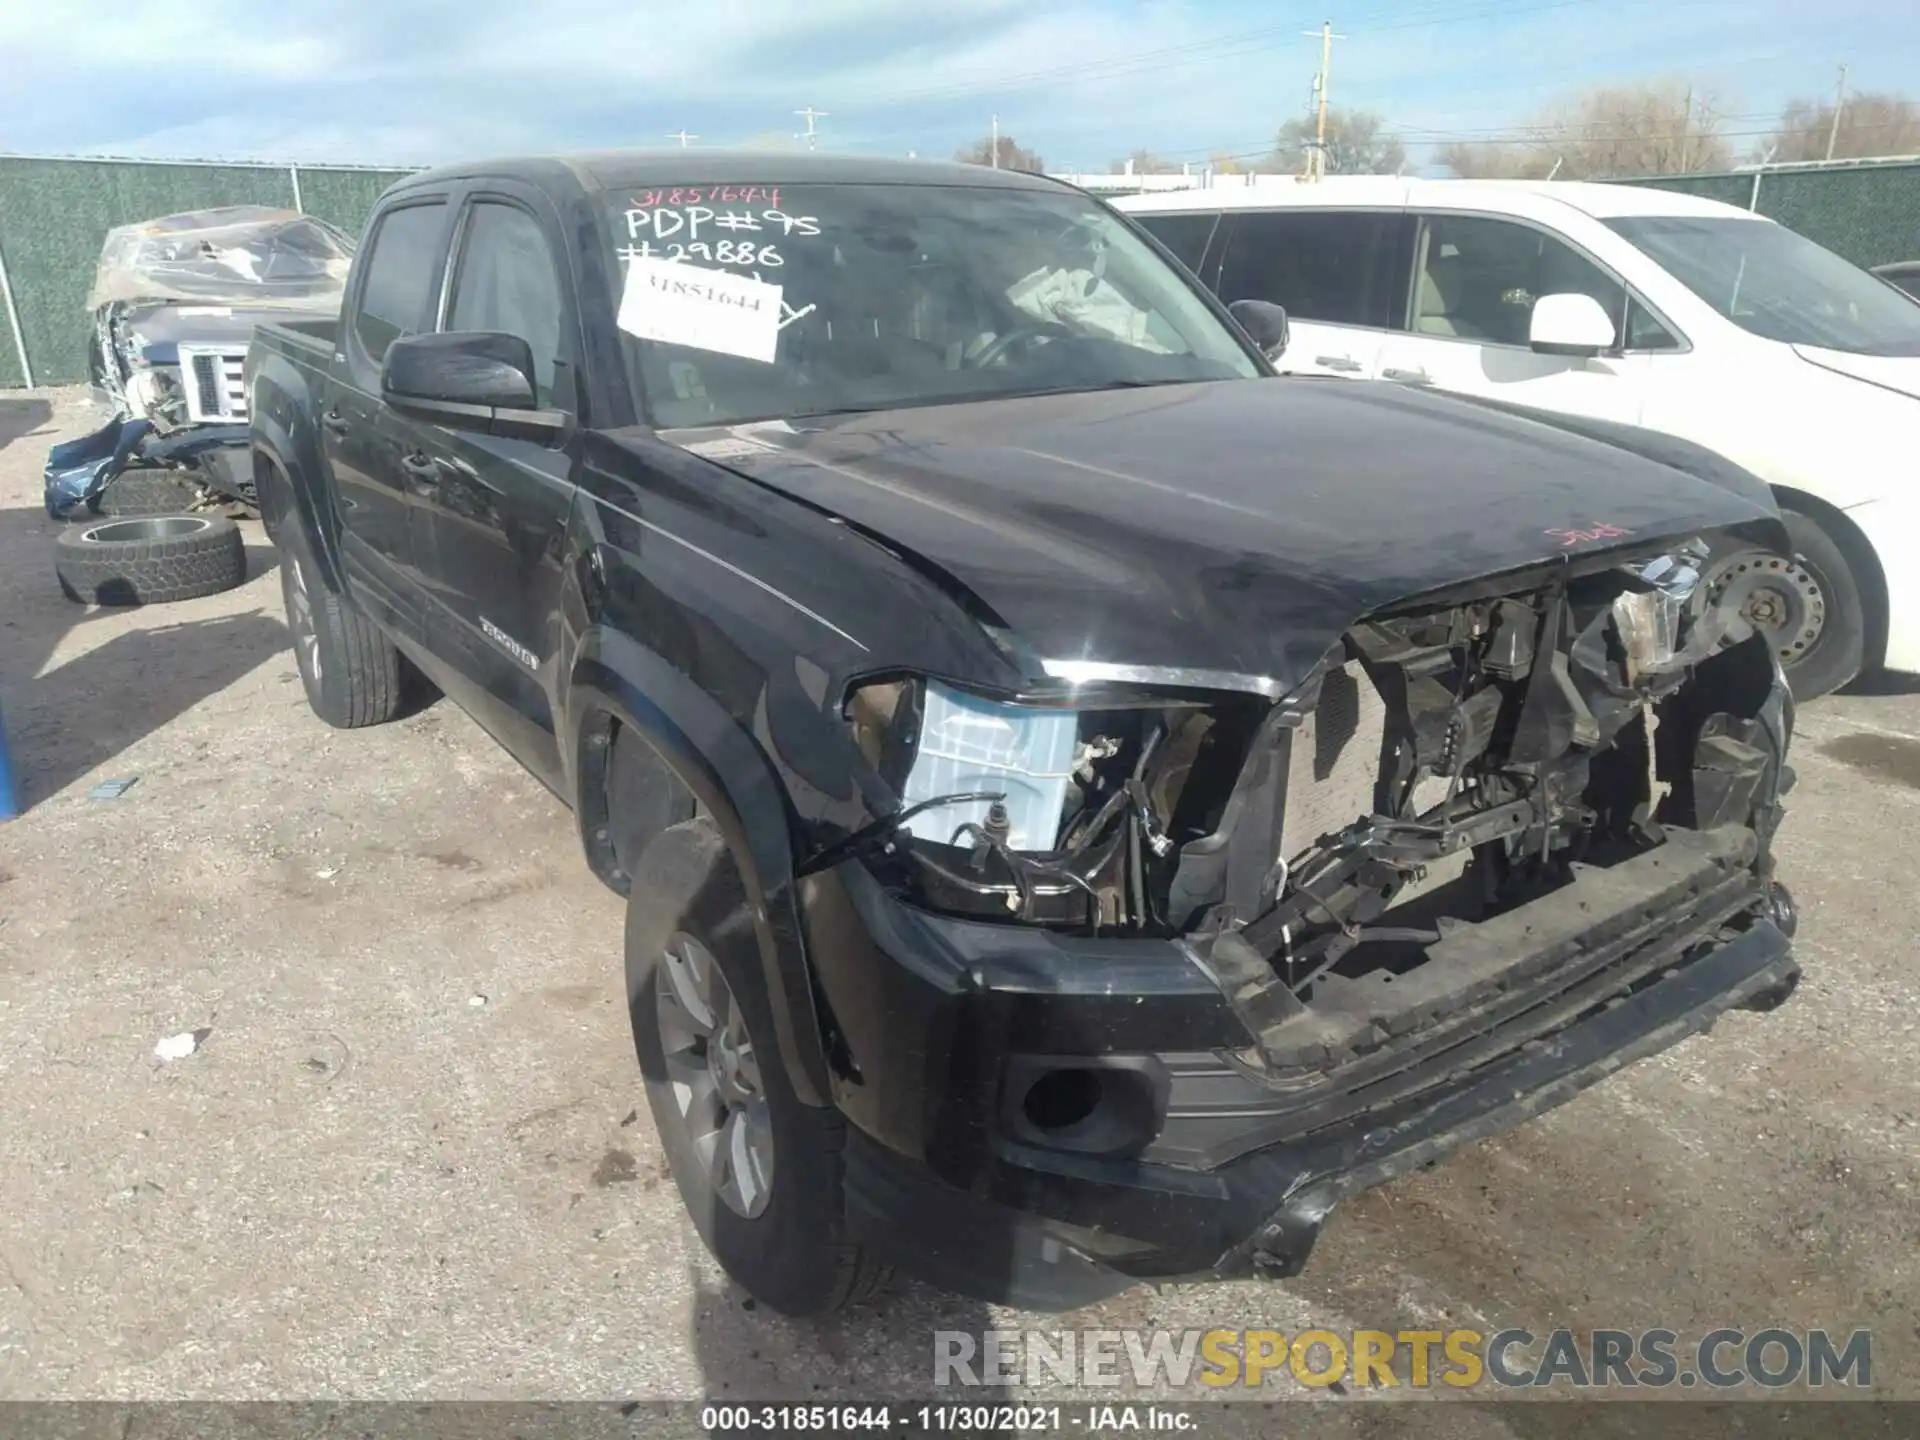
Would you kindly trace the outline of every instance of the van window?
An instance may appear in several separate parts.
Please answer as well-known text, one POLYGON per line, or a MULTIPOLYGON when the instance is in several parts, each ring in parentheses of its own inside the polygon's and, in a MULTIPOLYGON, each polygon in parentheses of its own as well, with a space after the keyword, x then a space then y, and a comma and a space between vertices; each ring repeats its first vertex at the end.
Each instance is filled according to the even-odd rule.
POLYGON ((1209 241, 1220 218, 1216 215, 1176 215, 1146 214, 1133 217, 1145 229, 1170 250, 1183 265, 1198 275, 1209 241))
POLYGON ((543 407, 552 402, 556 366, 561 358, 563 303, 552 256, 537 220, 514 205, 481 201, 470 212, 446 328, 453 331, 491 331, 514 335, 527 340, 532 350, 537 403, 543 407))
POLYGON ((1289 210, 1280 212, 1238 213, 1226 217, 1225 253, 1217 287, 1221 300, 1259 299, 1282 305, 1291 317, 1307 321, 1377 328, 1390 327, 1396 299, 1405 296, 1394 267, 1401 216, 1384 212, 1289 210))
POLYGON ((1532 306, 1541 295, 1579 292, 1593 297, 1615 321, 1615 344, 1619 344, 1628 299, 1623 286, 1565 243, 1531 226, 1479 216, 1447 215, 1426 217, 1415 278, 1412 326, 1414 333, 1517 346, 1528 345, 1532 306))
POLYGON ((426 316, 429 290, 437 270, 445 206, 439 202, 395 208, 381 218, 371 241, 353 330, 368 357, 378 364, 395 338, 416 332, 426 316))
POLYGON ((1777 223, 1740 217, 1661 216, 1620 218, 1609 222, 1610 227, 1654 260, 1718 313, 1752 334, 1771 340, 1876 356, 1920 356, 1920 306, 1813 241, 1777 223))

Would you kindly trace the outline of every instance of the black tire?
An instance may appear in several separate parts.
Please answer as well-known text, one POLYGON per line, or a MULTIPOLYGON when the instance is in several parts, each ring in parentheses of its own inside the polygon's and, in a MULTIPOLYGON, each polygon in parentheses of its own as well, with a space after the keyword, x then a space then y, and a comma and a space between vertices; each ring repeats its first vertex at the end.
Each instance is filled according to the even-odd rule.
POLYGON ((310 706, 316 715, 334 728, 351 729, 383 723, 394 718, 402 708, 404 662, 393 642, 346 599, 328 586, 297 523, 284 526, 279 543, 281 581, 296 664, 310 706))
POLYGON ((632 883, 626 927, 626 976, 633 1036, 650 1106, 670 1169, 701 1239, 731 1278, 759 1302, 792 1318, 828 1313, 878 1292, 892 1273, 848 1237, 843 1196, 844 1119, 833 1108, 803 1106, 788 1081, 779 1054, 752 921, 737 870, 711 820, 696 818, 670 827, 645 849, 632 883), (715 963, 760 1060, 757 1079, 771 1130, 773 1161, 763 1209, 750 1218, 723 1201, 698 1154, 669 1082, 658 980, 668 943, 683 934, 698 940, 715 963))
POLYGON ((1843 687, 1861 672, 1865 658, 1866 616, 1859 586, 1846 555, 1820 522, 1807 514, 1782 507, 1781 516, 1792 545, 1789 557, 1756 550, 1737 550, 1715 556, 1707 568, 1707 602, 1726 606, 1769 640, 1796 700, 1812 700, 1843 687))
POLYGON ((132 518, 190 512, 203 496, 200 487, 171 470, 127 471, 108 484, 94 502, 94 509, 101 516, 132 518))
POLYGON ((244 545, 237 527, 224 517, 175 515, 140 518, 98 519, 67 527, 55 541, 55 570, 64 594, 77 602, 122 606, 171 602, 220 593, 242 583, 246 568, 244 545))
POLYGON ((1791 691, 1799 700, 1810 700, 1834 692, 1857 677, 1865 665, 1866 614, 1858 582, 1844 552, 1822 525, 1808 514, 1783 508, 1782 517, 1793 543, 1795 559, 1811 573, 1826 597, 1826 620, 1816 642, 1792 660, 1782 660, 1791 691))

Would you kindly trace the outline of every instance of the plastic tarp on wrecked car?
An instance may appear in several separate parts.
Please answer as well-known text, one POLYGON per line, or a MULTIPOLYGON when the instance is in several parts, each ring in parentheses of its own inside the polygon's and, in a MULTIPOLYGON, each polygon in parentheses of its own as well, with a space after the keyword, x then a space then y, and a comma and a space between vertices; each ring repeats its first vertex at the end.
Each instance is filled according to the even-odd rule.
POLYGON ((324 221, 290 210, 258 206, 234 206, 177 214, 113 228, 105 240, 87 305, 91 313, 110 303, 149 300, 224 302, 249 306, 312 309, 330 298, 336 307, 343 294, 354 245, 349 237, 324 221))

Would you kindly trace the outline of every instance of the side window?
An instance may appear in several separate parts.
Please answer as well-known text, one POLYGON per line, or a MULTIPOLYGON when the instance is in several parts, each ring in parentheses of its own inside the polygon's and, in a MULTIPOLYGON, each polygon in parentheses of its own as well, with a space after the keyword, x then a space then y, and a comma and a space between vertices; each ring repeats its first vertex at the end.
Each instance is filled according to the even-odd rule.
POLYGON ((390 211, 382 218, 369 245, 366 275, 352 329, 369 357, 378 364, 394 340, 417 330, 426 314, 430 288, 435 276, 445 212, 444 203, 412 205, 390 211))
POLYGON ((1625 288, 1568 245, 1532 227, 1497 219, 1469 216, 1439 216, 1426 219, 1415 283, 1412 330, 1416 333, 1519 346, 1527 345, 1533 303, 1544 294, 1583 293, 1594 297, 1613 319, 1618 344, 1628 303, 1625 288))
POLYGON ((1680 341, 1648 311, 1644 305, 1636 299, 1630 299, 1626 329, 1625 348, 1630 351, 1660 351, 1681 349, 1680 341))
POLYGON ((525 211, 511 204, 481 201, 472 207, 466 226, 445 329, 453 331, 494 331, 525 338, 533 353, 537 402, 543 409, 552 403, 556 371, 562 361, 563 301, 552 254, 538 222, 525 211))
POLYGON ((1199 273, 1208 243, 1219 220, 1217 215, 1176 215, 1144 214, 1134 216, 1138 223, 1164 245, 1192 272, 1199 273))
POLYGON ((1357 211, 1293 211, 1238 214, 1228 217, 1229 231, 1218 289, 1221 300, 1260 299, 1284 306, 1291 318, 1380 329, 1391 325, 1395 300, 1405 292, 1395 281, 1395 255, 1401 218, 1395 213, 1357 211))

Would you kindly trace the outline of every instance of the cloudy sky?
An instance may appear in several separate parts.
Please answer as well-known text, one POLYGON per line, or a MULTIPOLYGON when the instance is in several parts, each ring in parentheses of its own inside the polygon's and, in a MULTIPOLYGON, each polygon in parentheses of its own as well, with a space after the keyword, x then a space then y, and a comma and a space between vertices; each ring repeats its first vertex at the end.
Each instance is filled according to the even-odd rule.
MULTIPOLYGON (((764 143, 793 135, 802 105, 823 110, 822 141, 838 149, 942 156, 986 132, 991 117, 1055 168, 1099 169, 1139 146, 1179 159, 1258 150, 1307 103, 1324 4, 1269 0, 786 0, 330 0, 149 0, 138 6, 86 0, 0 0, 0 151, 417 164, 509 150, 656 144, 683 126, 706 144, 764 143)), ((1902 0, 1352 0, 1337 10, 1332 98, 1379 112, 1413 141, 1500 135, 1563 88, 1607 80, 1676 74, 1715 94, 1734 132, 1763 130, 1787 98, 1831 93, 1839 63, 1849 63, 1854 87, 1920 93, 1920 5, 1902 0)))

